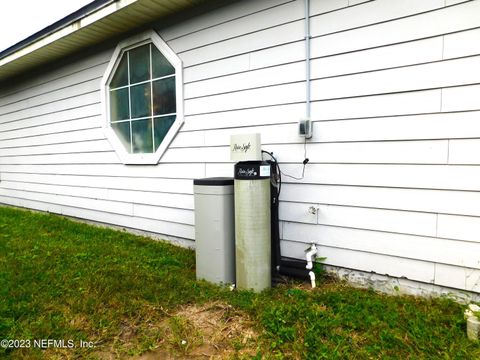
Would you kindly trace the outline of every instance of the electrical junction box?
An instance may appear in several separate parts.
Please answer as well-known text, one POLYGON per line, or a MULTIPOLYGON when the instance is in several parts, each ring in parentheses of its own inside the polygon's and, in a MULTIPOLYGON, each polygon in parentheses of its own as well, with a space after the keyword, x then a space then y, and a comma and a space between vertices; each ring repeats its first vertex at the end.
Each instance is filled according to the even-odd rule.
POLYGON ((298 128, 299 132, 299 136, 304 137, 309 140, 312 136, 312 123, 311 119, 307 118, 303 118, 299 120, 299 124, 298 128))
POLYGON ((230 144, 230 159, 234 161, 262 161, 261 150, 261 141, 259 132, 253 134, 247 134, 231 135, 230 144))

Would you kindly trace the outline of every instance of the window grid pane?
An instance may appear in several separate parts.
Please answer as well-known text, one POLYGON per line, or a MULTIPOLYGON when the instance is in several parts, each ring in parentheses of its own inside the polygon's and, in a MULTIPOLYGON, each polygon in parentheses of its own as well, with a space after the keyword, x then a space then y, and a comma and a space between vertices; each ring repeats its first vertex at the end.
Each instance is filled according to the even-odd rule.
POLYGON ((154 61, 154 64, 152 72, 152 77, 154 78, 163 77, 163 76, 175 74, 175 69, 169 62, 161 52, 155 47, 153 47, 152 61, 154 61))
POLYGON ((176 113, 176 104, 175 77, 171 77, 166 79, 160 80, 153 82, 153 89, 152 93, 154 104, 153 111, 153 115, 159 115, 169 113, 176 113))
POLYGON ((111 119, 115 121, 116 120, 124 120, 130 118, 129 99, 129 92, 126 88, 124 89, 116 90, 110 92, 110 109, 111 119))
POLYGON ((171 116, 165 117, 155 117, 154 120, 154 132, 155 134, 154 139, 155 151, 157 150, 176 119, 175 115, 171 116))
POLYGON ((124 53, 119 64, 111 81, 110 86, 112 88, 116 88, 129 85, 128 84, 129 75, 128 72, 128 57, 126 53, 124 53))
POLYGON ((132 137, 133 153, 153 153, 153 143, 151 135, 150 137, 152 125, 152 118, 144 120, 139 120, 131 123, 132 129, 132 137))
POLYGON ((131 92, 131 118, 147 117, 152 115, 152 111, 151 104, 152 103, 151 96, 151 86, 150 82, 145 84, 130 86, 131 92))
POLYGON ((129 50, 130 56, 130 67, 131 65, 130 74, 130 84, 134 84, 140 82, 151 79, 150 64, 150 48, 149 44, 129 50))
POLYGON ((118 137, 127 150, 130 149, 131 145, 131 129, 130 122, 121 122, 123 123, 118 123, 112 124, 112 127, 118 136, 118 137))

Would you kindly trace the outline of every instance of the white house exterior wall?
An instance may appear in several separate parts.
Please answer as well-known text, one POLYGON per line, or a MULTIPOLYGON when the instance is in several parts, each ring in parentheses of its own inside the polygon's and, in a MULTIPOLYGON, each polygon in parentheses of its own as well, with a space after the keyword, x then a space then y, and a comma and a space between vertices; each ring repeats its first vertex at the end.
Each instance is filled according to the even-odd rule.
MULTIPOLYGON (((319 243, 319 253, 329 265, 394 276, 456 289, 480 292, 480 70, 480 1, 419 0, 311 0, 311 81, 313 137, 307 144, 308 163, 303 181, 283 177, 280 209, 282 249, 286 256, 302 257, 307 242, 319 243), (308 211, 311 206, 317 209, 315 215, 308 211)), ((157 166, 128 166, 121 163, 102 132, 100 82, 111 56, 113 48, 0 90, 0 202, 153 232, 194 242, 193 178, 233 175, 228 146, 231 133, 261 132, 263 149, 275 152, 284 173, 299 177, 304 156, 303 140, 297 136, 297 120, 305 115, 304 1, 300 0, 244 0, 160 30, 159 34, 184 62, 184 125, 157 166)))

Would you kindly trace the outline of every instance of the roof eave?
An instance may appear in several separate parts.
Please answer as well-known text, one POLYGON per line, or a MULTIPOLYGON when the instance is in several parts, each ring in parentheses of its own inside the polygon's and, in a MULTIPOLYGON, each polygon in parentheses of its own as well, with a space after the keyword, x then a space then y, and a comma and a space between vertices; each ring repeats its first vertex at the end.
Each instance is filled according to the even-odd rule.
POLYGON ((0 53, 0 82, 40 65, 47 63, 76 52, 80 49, 92 46, 124 33, 160 18, 186 9, 202 2, 202 0, 97 0, 8 49, 0 53), (116 21, 128 15, 132 14, 130 22, 116 21), (96 33, 92 38, 92 31, 96 33))

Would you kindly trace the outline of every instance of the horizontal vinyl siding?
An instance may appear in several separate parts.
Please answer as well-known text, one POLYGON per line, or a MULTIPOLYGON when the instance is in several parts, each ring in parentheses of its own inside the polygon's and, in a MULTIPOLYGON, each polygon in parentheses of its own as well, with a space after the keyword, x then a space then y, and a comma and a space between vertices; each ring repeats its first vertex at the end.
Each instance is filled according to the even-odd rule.
POLYGON ((111 56, 113 49, 101 51, 97 54, 35 77, 0 91, 0 203, 52 212, 189 240, 194 239, 192 178, 203 177, 205 166, 197 164, 161 164, 157 166, 123 166, 103 133, 100 97, 100 82, 111 56))
MULTIPOLYGON (((312 0, 311 5, 311 75, 313 136, 306 145, 308 161, 302 181, 283 176, 280 209, 282 249, 286 256, 303 257, 308 242, 319 243, 319 254, 330 265, 389 275, 471 291, 480 291, 480 154, 480 19, 480 1, 410 0, 312 0)), ((101 130, 100 80, 112 53, 110 49, 0 91, 0 202, 39 209, 194 240, 192 179, 208 176, 232 176, 232 163, 229 158, 230 134, 261 132, 263 148, 274 152, 285 174, 301 177, 304 154, 303 140, 297 136, 297 120, 305 115, 304 1, 298 0, 245 0, 157 31, 184 62, 185 123, 157 166, 123 166, 101 130)))
MULTIPOLYGON (((480 237, 475 229, 480 227, 479 187, 480 139, 480 78, 478 74, 480 51, 478 44, 480 23, 476 14, 480 9, 480 1, 398 1, 377 0, 366 2, 338 1, 313 1, 311 6, 312 48, 311 64, 313 137, 307 144, 307 156, 310 160, 301 182, 284 176, 280 207, 284 251, 286 255, 301 257, 309 241, 317 242, 327 264, 386 274, 479 292, 480 266, 480 237), (313 215, 309 207, 317 209, 313 215)), ((294 1, 260 9, 259 3, 249 16, 244 4, 231 7, 243 9, 242 15, 204 25, 197 18, 183 34, 181 25, 170 30, 170 45, 179 52, 185 63, 186 123, 162 161, 168 162, 203 163, 206 158, 206 176, 231 176, 228 149, 230 134, 260 132, 264 149, 274 152, 286 174, 301 177, 304 152, 302 140, 296 135, 297 120, 305 114, 304 32, 302 1, 294 1), (255 18, 268 14, 272 16, 264 29, 255 18), (197 32, 194 39, 189 38, 189 32, 197 32)))

